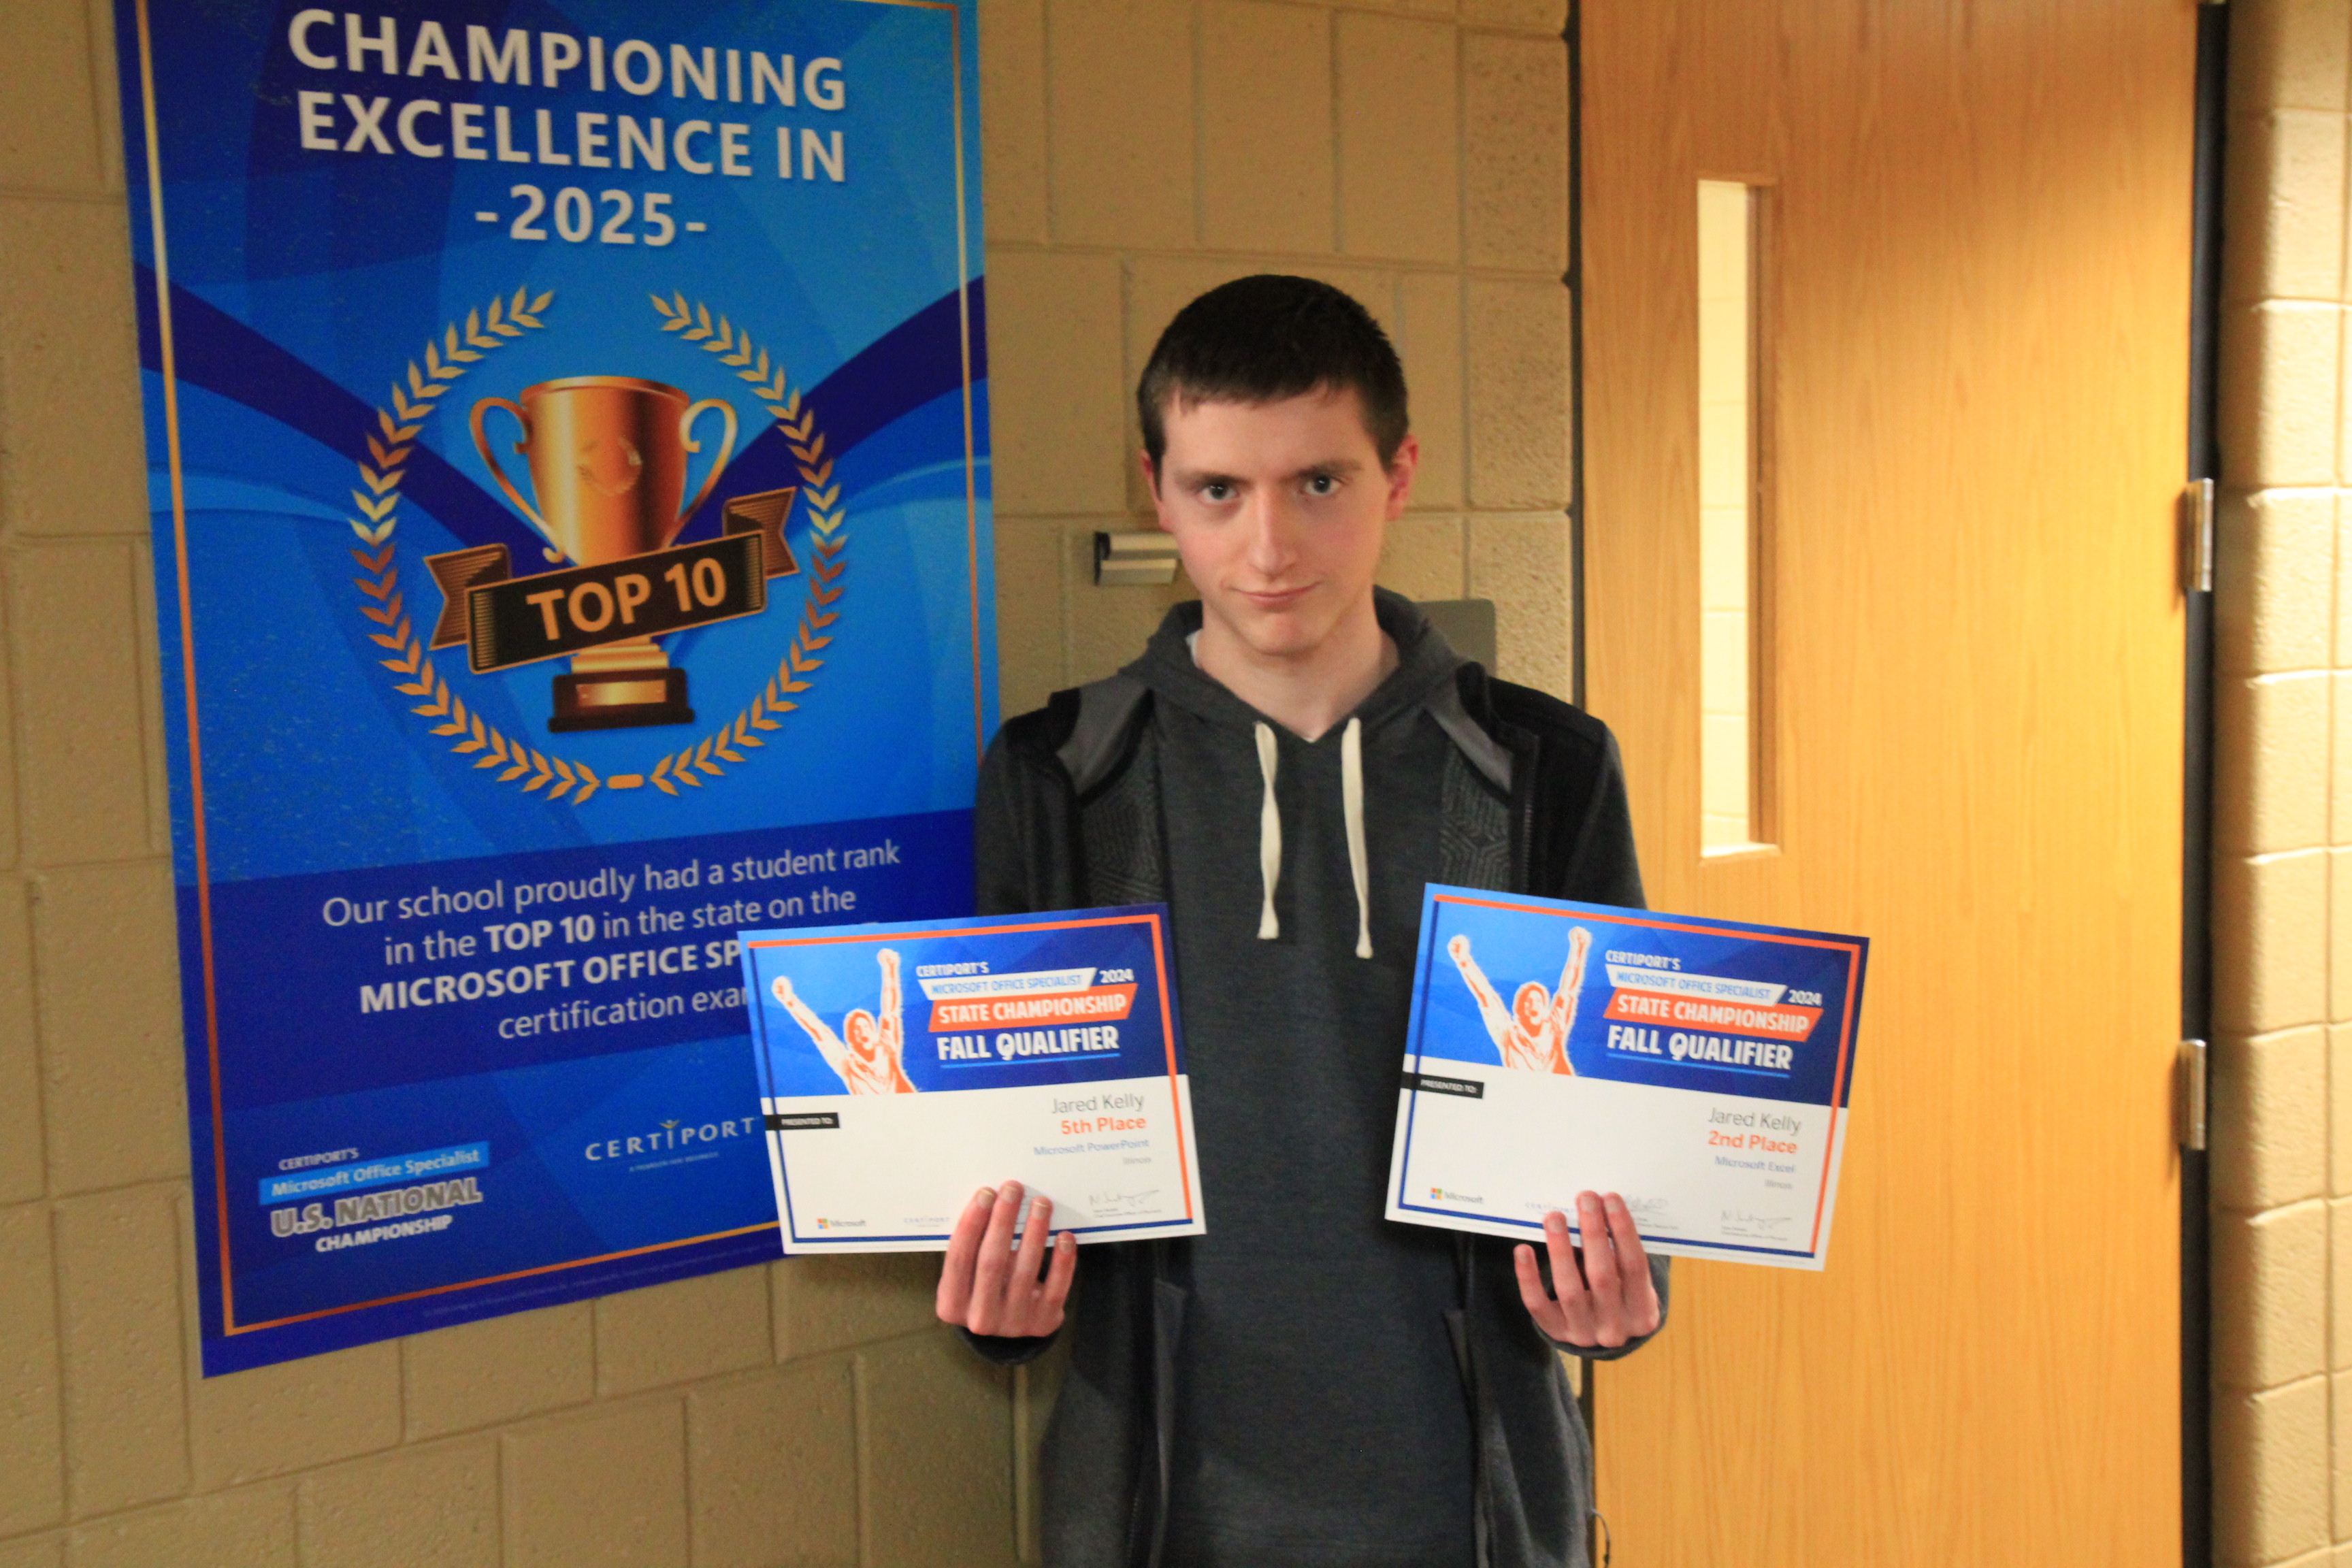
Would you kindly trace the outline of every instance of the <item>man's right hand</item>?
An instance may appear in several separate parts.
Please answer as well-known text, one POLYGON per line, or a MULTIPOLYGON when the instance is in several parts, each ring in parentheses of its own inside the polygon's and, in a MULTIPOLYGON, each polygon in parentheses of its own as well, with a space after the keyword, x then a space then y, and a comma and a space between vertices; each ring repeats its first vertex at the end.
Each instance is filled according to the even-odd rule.
POLYGON ((1052 1214, 1051 1200, 1040 1195, 1033 1201, 1018 1249, 1013 1247, 1014 1226, 1024 1192, 1020 1184, 1009 1181, 998 1190, 980 1189, 959 1218, 950 1237, 937 1293, 936 1312, 941 1320, 982 1335, 1021 1338, 1050 1335, 1060 1327, 1077 1256, 1075 1237, 1066 1231, 1053 1240, 1050 1268, 1045 1257, 1052 1214))

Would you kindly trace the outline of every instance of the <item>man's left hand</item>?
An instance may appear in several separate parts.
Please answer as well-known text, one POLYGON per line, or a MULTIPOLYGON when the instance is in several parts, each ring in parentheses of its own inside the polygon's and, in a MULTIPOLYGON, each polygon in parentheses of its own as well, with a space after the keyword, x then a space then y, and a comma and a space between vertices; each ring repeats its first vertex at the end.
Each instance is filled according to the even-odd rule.
POLYGON ((1657 1330, 1663 1314, 1645 1254, 1628 1207, 1620 1194, 1585 1192, 1576 1200, 1583 1247, 1572 1244, 1567 1218, 1557 1209, 1545 1215, 1545 1245, 1550 1263, 1552 1289, 1548 1294, 1533 1247, 1522 1244, 1513 1250, 1522 1299, 1538 1328, 1554 1341, 1582 1348, 1617 1348, 1657 1330))

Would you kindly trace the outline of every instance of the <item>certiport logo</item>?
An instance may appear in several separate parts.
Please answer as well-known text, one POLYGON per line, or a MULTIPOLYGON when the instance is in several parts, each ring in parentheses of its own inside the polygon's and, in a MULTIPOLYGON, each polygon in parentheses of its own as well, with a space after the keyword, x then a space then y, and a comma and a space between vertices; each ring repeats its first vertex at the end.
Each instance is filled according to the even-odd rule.
POLYGON ((713 1146, 732 1139, 754 1137, 761 1122, 757 1114, 698 1122, 681 1118, 667 1118, 642 1130, 593 1140, 583 1145, 583 1157, 591 1163, 621 1162, 655 1156, 719 1152, 713 1146))

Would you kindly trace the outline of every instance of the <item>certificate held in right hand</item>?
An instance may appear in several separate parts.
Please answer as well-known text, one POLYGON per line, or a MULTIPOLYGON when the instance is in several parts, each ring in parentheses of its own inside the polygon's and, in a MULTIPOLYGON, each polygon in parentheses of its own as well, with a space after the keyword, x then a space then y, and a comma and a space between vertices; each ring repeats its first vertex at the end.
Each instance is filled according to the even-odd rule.
POLYGON ((1646 1251, 1808 1268, 1823 1267, 1832 1225, 1868 942, 1864 939, 1431 885, 1427 890, 1388 1194, 1391 1220, 1522 1238, 1561 1255, 1559 1213, 1580 1245, 1612 1247, 1600 1232, 1632 1230, 1646 1251), (1623 1194, 1622 1209, 1592 1202, 1593 1193, 1623 1194))

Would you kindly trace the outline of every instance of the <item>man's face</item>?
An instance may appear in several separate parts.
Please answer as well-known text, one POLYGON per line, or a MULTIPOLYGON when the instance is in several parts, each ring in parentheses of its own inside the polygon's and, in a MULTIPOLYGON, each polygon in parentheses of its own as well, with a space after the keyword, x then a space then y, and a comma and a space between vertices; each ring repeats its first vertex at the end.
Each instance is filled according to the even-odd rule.
POLYGON ((1165 412, 1166 448, 1153 485, 1160 524, 1176 540, 1187 574, 1202 596, 1205 615, 1262 658, 1301 658, 1313 655, 1350 611, 1368 604, 1387 522, 1402 513, 1408 497, 1418 447, 1409 437, 1384 470, 1355 392, 1348 388, 1263 404, 1172 401, 1165 412))
POLYGON ((1542 1023, 1550 1003, 1549 993, 1538 982, 1527 982, 1516 994, 1514 1009, 1517 1019, 1523 1029, 1532 1032, 1542 1023))
POLYGON ((871 1056, 874 1052, 876 1027, 874 1018, 862 1008, 852 1012, 845 1017, 844 1031, 846 1044, 854 1053, 862 1058, 871 1056))

